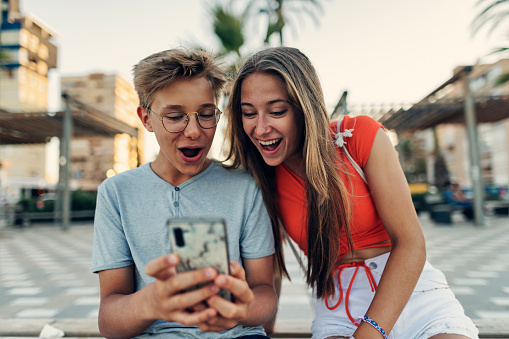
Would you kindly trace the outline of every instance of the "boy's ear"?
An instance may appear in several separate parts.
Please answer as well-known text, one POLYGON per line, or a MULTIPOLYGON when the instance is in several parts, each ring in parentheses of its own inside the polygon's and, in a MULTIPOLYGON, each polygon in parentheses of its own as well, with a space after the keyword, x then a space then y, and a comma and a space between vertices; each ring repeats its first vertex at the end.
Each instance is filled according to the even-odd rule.
POLYGON ((141 106, 138 106, 137 109, 137 114, 142 123, 149 132, 153 132, 153 128, 152 128, 150 119, 149 118, 149 114, 148 109, 141 106))

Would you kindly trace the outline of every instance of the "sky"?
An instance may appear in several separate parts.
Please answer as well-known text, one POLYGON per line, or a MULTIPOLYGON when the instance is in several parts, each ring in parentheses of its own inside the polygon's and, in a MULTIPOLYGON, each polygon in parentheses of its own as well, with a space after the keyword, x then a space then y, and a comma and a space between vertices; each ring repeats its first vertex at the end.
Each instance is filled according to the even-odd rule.
MULTIPOLYGON (((498 57, 486 57, 495 47, 508 45, 498 30, 488 36, 486 28, 472 37, 471 23, 481 9, 474 0, 319 0, 323 10, 317 14, 318 25, 307 15, 293 16, 285 35, 285 45, 298 48, 308 56, 317 70, 324 92, 326 105, 331 112, 344 91, 348 91, 348 109, 383 105, 399 105, 417 102, 451 77, 456 66, 495 61, 498 57)), ((97 72, 120 75, 132 83, 131 67, 148 55, 167 49, 180 46, 200 45, 211 51, 219 51, 220 45, 212 30, 210 7, 215 0, 19 0, 22 13, 33 15, 54 32, 57 38, 58 53, 58 68, 50 73, 50 110, 60 110, 60 80, 61 76, 84 75, 97 72)), ((261 16, 253 16, 247 23, 245 34, 247 39, 246 47, 240 51, 244 56, 262 48, 265 23, 261 16)), ((156 154, 158 148, 152 135, 146 135, 148 153, 156 154)), ((244 7, 248 0, 232 0, 236 10, 244 7)))
MULTIPOLYGON (((489 60, 486 56, 497 44, 500 34, 487 35, 486 29, 473 37, 470 29, 473 18, 482 9, 476 5, 479 0, 320 0, 323 10, 318 16, 318 25, 308 16, 294 17, 294 22, 285 33, 285 44, 302 50, 314 64, 322 82, 327 106, 332 109, 346 89, 349 105, 407 103, 416 102, 451 77, 454 67, 489 60)), ((211 50, 219 51, 219 42, 213 33, 209 9, 213 1, 197 0, 19 0, 23 14, 33 14, 56 33, 59 50, 58 69, 51 74, 52 81, 58 83, 61 76, 72 75, 83 75, 95 72, 120 75, 132 82, 131 67, 144 57, 164 49, 197 43, 211 50)), ((246 28, 249 44, 242 52, 246 55, 263 47, 262 39, 264 24, 262 17, 250 19, 246 28)), ((236 8, 243 7, 247 0, 233 0, 236 8)))

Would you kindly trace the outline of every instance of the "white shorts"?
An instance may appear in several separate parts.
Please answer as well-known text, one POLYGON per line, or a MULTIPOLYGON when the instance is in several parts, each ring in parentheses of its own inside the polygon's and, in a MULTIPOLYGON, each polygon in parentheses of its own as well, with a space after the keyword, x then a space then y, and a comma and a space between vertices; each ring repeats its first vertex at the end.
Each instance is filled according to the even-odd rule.
MULTIPOLYGON (((426 339, 432 336, 443 333, 464 335, 470 338, 478 338, 478 330, 473 322, 464 313, 464 309, 457 300, 448 285, 444 274, 426 261, 423 271, 411 297, 388 337, 392 339, 406 338, 419 339, 426 339)), ((315 308, 315 317, 311 327, 312 339, 320 339, 332 336, 351 336, 356 328, 347 315, 345 308, 345 295, 356 267, 349 267, 342 270, 341 277, 341 282, 343 290, 343 299, 337 308, 333 310, 328 309, 323 299, 317 299, 314 292, 315 308)), ((363 267, 359 267, 349 294, 349 312, 354 319, 364 316, 374 296, 367 273, 363 267)), ((375 281, 378 284, 390 253, 387 253, 365 261, 365 265, 369 268, 375 281)), ((337 275, 335 275, 335 298, 328 300, 329 307, 335 305, 340 297, 337 275)))

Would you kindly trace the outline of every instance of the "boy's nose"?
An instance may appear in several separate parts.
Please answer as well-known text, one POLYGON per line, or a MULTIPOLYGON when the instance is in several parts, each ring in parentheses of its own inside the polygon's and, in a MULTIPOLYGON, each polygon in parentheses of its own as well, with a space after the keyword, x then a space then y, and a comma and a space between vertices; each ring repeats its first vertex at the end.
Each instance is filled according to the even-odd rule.
POLYGON ((194 140, 198 138, 202 131, 200 130, 202 129, 198 122, 198 119, 197 114, 190 114, 188 119, 189 119, 187 126, 184 130, 184 134, 185 136, 194 140))

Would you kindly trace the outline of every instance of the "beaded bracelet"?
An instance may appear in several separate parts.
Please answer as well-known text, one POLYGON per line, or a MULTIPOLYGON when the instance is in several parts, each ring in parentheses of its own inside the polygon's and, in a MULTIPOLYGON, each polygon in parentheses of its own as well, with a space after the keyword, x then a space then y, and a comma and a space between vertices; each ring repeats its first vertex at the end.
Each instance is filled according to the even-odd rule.
POLYGON ((384 339, 388 339, 388 338, 385 332, 381 326, 376 322, 372 319, 367 316, 363 316, 365 317, 360 318, 355 322, 359 324, 363 321, 370 324, 371 325, 381 333, 384 339))

